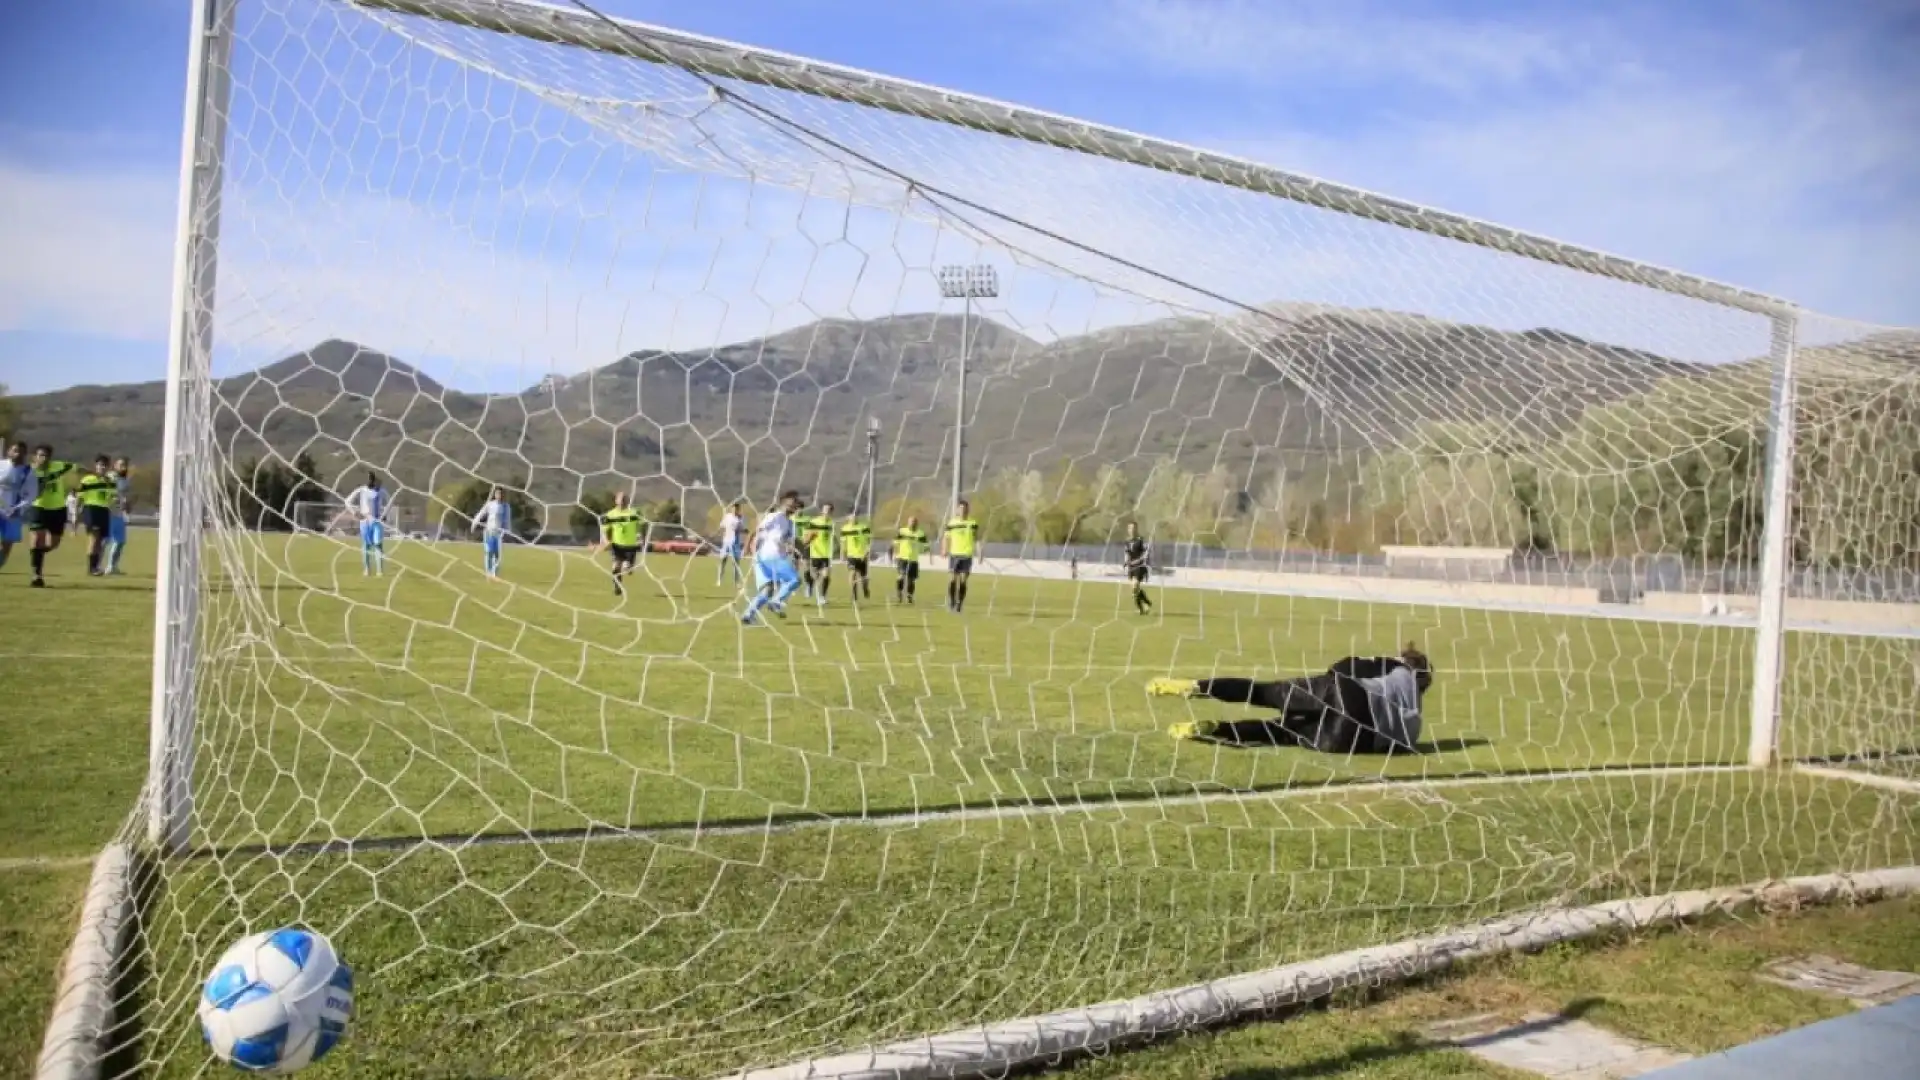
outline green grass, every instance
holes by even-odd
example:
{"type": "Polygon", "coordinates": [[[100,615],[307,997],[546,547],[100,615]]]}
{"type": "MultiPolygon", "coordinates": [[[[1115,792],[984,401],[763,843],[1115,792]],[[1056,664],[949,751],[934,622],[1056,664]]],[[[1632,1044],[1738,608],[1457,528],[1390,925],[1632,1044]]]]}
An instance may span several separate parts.
{"type": "MultiPolygon", "coordinates": [[[[1311,1011],[1280,1023],[1260,1023],[1174,1041],[1121,1056],[1088,1061],[1062,1073],[1072,1080],[1169,1080],[1197,1077],[1238,1080],[1349,1076],[1383,1080],[1422,1080],[1429,1077],[1514,1078],[1526,1076],[1480,1062],[1463,1051],[1431,1044],[1423,1030],[1436,1021],[1491,1014],[1516,1022],[1527,1014],[1574,1015],[1619,1033],[1698,1056],[1854,1011],[1845,1001],[1774,986],[1755,977],[1773,959],[1816,952],[1883,970],[1920,971],[1920,900],[1908,898],[1865,906],[1826,908],[1787,915],[1712,919],[1684,929],[1556,947],[1535,955],[1504,957],[1353,1007],[1311,1011]]],[[[1366,998],[1351,994],[1336,1004],[1356,1006],[1366,998]]]]}
{"type": "Polygon", "coordinates": [[[73,933],[88,876],[86,865],[14,865],[0,867],[0,989],[0,1076],[29,1077],[54,997],[58,964],[73,933]]]}
{"type": "MultiPolygon", "coordinates": [[[[196,787],[199,855],[165,864],[145,907],[144,1055],[161,1075],[191,1075],[205,1061],[190,1016],[208,958],[244,929],[299,919],[330,933],[363,976],[352,1048],[315,1075],[697,1075],[1179,984],[1404,936],[1534,904],[1912,861],[1916,801],[1878,790],[1778,774],[1692,772],[1440,788],[1346,789],[1352,781],[1744,761],[1750,632],[1677,624],[1165,590],[1155,617],[1134,617],[1116,585],[977,578],[964,617],[940,611],[938,576],[910,608],[839,606],[743,632],[705,561],[656,558],[621,600],[582,554],[509,550],[506,586],[480,580],[473,546],[397,545],[390,577],[362,578],[357,550],[314,539],[249,538],[221,548],[202,612],[196,787]],[[1218,706],[1145,700],[1140,684],[1158,674],[1294,673],[1420,640],[1442,671],[1428,705],[1430,754],[1350,759],[1172,741],[1164,726],[1218,706]],[[848,818],[1034,802],[1070,804],[1063,813],[878,827],[848,818]],[[293,842],[425,838],[435,843],[347,852],[287,849],[293,842]],[[1290,796],[1175,806],[1153,796],[1264,789],[1290,796]],[[819,828],[696,834],[690,825],[806,820],[819,828]],[[555,830],[520,846],[458,847],[459,837],[555,830]],[[613,826],[655,833],[584,844],[563,830],[613,826]]],[[[150,563],[125,580],[87,581],[65,550],[45,593],[0,573],[12,623],[47,630],[13,640],[0,691],[41,701],[50,671],[70,690],[71,716],[5,710],[5,736],[31,752],[0,764],[0,781],[45,798],[0,802],[0,855],[91,852],[131,805],[143,770],[152,601],[150,563]]],[[[1898,738],[1904,683],[1853,679],[1911,662],[1913,643],[1793,636],[1784,741],[1796,753],[1830,753],[1898,738]]]]}

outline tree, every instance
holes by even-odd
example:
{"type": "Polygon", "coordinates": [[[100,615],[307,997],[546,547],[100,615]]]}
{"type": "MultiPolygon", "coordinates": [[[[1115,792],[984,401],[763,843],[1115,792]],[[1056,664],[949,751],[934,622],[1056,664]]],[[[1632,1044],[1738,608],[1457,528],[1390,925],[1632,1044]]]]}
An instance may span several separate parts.
{"type": "Polygon", "coordinates": [[[265,531],[291,531],[294,526],[291,516],[291,505],[299,478],[291,468],[276,460],[247,459],[228,477],[226,497],[231,510],[244,527],[265,531]]]}
{"type": "Polygon", "coordinates": [[[642,514],[649,523],[668,524],[677,525],[681,524],[681,506],[677,500],[669,498],[659,500],[646,504],[642,509],[642,514]]]}
{"type": "Polygon", "coordinates": [[[1435,421],[1414,429],[1405,447],[1379,456],[1361,470],[1368,508],[1381,514],[1393,540],[1423,545],[1502,548],[1537,546],[1535,536],[1545,531],[1536,473],[1521,457],[1525,447],[1496,424],[1435,421]]]}
{"type": "Polygon", "coordinates": [[[568,521],[570,534],[575,540],[585,543],[597,542],[600,536],[602,516],[613,506],[614,492],[603,490],[584,493],[570,511],[568,521]]]}
{"type": "Polygon", "coordinates": [[[293,466],[294,482],[290,496],[291,502],[320,502],[326,499],[325,489],[318,479],[318,470],[311,454],[303,451],[295,459],[293,466]]]}
{"type": "Polygon", "coordinates": [[[10,443],[18,436],[19,411],[5,384],[0,384],[0,438],[10,443]]]}
{"type": "Polygon", "coordinates": [[[873,523],[876,530],[886,530],[895,529],[903,525],[909,517],[917,517],[923,527],[932,535],[940,524],[929,502],[907,495],[896,495],[880,503],[875,511],[873,523]]]}
{"type": "Polygon", "coordinates": [[[478,476],[452,483],[436,490],[430,500],[429,519],[445,534],[455,536],[468,535],[473,519],[490,498],[494,487],[499,487],[511,515],[511,535],[530,541],[545,531],[544,513],[525,490],[525,476],[516,475],[501,484],[478,476]]]}

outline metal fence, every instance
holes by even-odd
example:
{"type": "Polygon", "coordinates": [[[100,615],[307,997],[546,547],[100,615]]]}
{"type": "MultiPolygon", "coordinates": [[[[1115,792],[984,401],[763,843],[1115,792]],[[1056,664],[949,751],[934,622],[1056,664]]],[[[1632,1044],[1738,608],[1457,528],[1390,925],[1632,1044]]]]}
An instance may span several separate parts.
{"type": "MultiPolygon", "coordinates": [[[[1631,603],[1648,593],[1759,595],[1760,573],[1757,565],[1697,563],[1672,554],[1600,559],[1563,557],[1536,553],[1516,553],[1505,564],[1440,559],[1390,560],[1385,555],[1362,555],[1306,550],[1231,550],[1176,543],[1152,545],[1151,563],[1160,572],[1177,574],[1182,568],[1595,589],[1606,603],[1631,603]]],[[[1787,594],[1796,597],[1888,603],[1920,603],[1920,574],[1903,571],[1870,571],[1801,566],[1788,573],[1787,594]]],[[[983,559],[1075,562],[1088,569],[1122,563],[1121,544],[1042,545],[1019,543],[983,543],[983,559]]]]}

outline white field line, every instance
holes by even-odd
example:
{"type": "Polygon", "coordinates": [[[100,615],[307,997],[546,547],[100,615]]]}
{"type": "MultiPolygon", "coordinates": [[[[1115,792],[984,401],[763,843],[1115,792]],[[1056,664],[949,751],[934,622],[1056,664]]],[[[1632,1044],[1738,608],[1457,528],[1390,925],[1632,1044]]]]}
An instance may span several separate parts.
{"type": "Polygon", "coordinates": [[[0,858],[0,873],[6,872],[69,868],[93,864],[96,856],[83,856],[51,857],[22,857],[0,858]]]}
{"type": "Polygon", "coordinates": [[[1802,774],[1827,779],[1847,782],[1912,795],[1920,795],[1920,780],[1916,780],[1859,770],[1817,765],[1795,765],[1795,771],[1802,774]]]}
{"type": "Polygon", "coordinates": [[[1064,1058],[1224,1024],[1325,998],[1350,987],[1383,985],[1442,971],[1461,963],[1518,950],[1533,950],[1610,931],[1678,922],[1756,904],[1814,903],[1920,893],[1920,868],[1911,866],[1851,874],[1836,874],[1608,902],[1581,908],[1543,908],[1446,932],[1145,995],[947,1032],[774,1068],[751,1069],[731,1076],[733,1080],[944,1080],[1002,1076],[1022,1068],[1055,1064],[1064,1058]]]}
{"type": "MultiPolygon", "coordinates": [[[[1009,674],[1015,672],[1052,672],[1064,675],[1103,672],[1134,672],[1149,678],[1164,665],[1032,663],[983,663],[962,658],[948,660],[933,652],[845,661],[818,658],[789,660],[703,661],[685,655],[629,653],[608,649],[602,658],[608,662],[626,660],[648,665],[686,665],[721,674],[742,669],[778,671],[790,669],[880,671],[888,667],[959,669],[988,674],[1009,674]]],[[[282,660],[290,666],[315,665],[375,666],[405,670],[471,669],[472,661],[467,657],[412,658],[403,665],[361,652],[353,645],[331,645],[329,651],[351,653],[339,656],[289,656],[269,651],[257,660],[282,660]]],[[[1517,666],[1498,668],[1446,668],[1446,676],[1580,676],[1595,670],[1570,672],[1557,668],[1517,666]]],[[[98,660],[100,655],[80,652],[0,652],[0,661],[55,662],[98,660]]],[[[1214,667],[1203,665],[1179,665],[1199,678],[1214,674],[1214,667]]],[[[1650,682],[1636,674],[1608,673],[1608,681],[1650,682]]]]}
{"type": "MultiPolygon", "coordinates": [[[[282,854],[299,853],[322,854],[343,850],[402,850],[429,845],[453,849],[500,846],[511,847],[688,837],[773,835],[846,828],[905,829],[944,824],[1065,817],[1078,814],[1135,814],[1182,808],[1265,802],[1294,802],[1308,799],[1362,797],[1552,782],[1607,782],[1658,777],[1680,777],[1752,773],[1747,765],[1678,765],[1565,770],[1522,774],[1387,778],[1246,791],[1219,791],[1167,797],[1147,795],[874,814],[828,814],[792,820],[698,826],[680,824],[639,828],[609,827],[548,833],[530,832],[451,837],[404,837],[267,845],[265,849],[282,854]]],[[[196,855],[216,855],[236,849],[257,850],[262,845],[234,845],[216,850],[201,849],[196,855]]]]}

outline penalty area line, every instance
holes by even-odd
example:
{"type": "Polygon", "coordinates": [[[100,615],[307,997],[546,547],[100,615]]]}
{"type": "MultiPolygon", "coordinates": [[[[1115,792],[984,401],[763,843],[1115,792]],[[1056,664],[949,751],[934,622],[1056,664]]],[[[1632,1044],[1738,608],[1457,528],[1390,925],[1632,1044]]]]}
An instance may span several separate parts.
{"type": "Polygon", "coordinates": [[[452,850],[659,839],[777,835],[846,828],[899,829],[935,825],[1067,817],[1076,814],[1130,813],[1222,805],[1289,802],[1312,799],[1434,793],[1448,790],[1587,781],[1606,782],[1664,777],[1687,777],[1754,772],[1749,766],[1731,764],[1694,764],[1662,766],[1630,766],[1519,773],[1371,779],[1254,790],[1214,791],[1175,796],[1146,795],[873,814],[827,814],[746,821],[737,819],[709,824],[686,822],[634,828],[612,826],[490,834],[455,834],[204,847],[187,854],[194,858],[260,853],[277,857],[403,851],[430,845],[452,850]]]}
{"type": "Polygon", "coordinates": [[[1876,773],[1822,765],[1795,765],[1794,772],[1818,778],[1840,781],[1912,795],[1920,795],[1920,780],[1916,780],[1876,773]]]}

